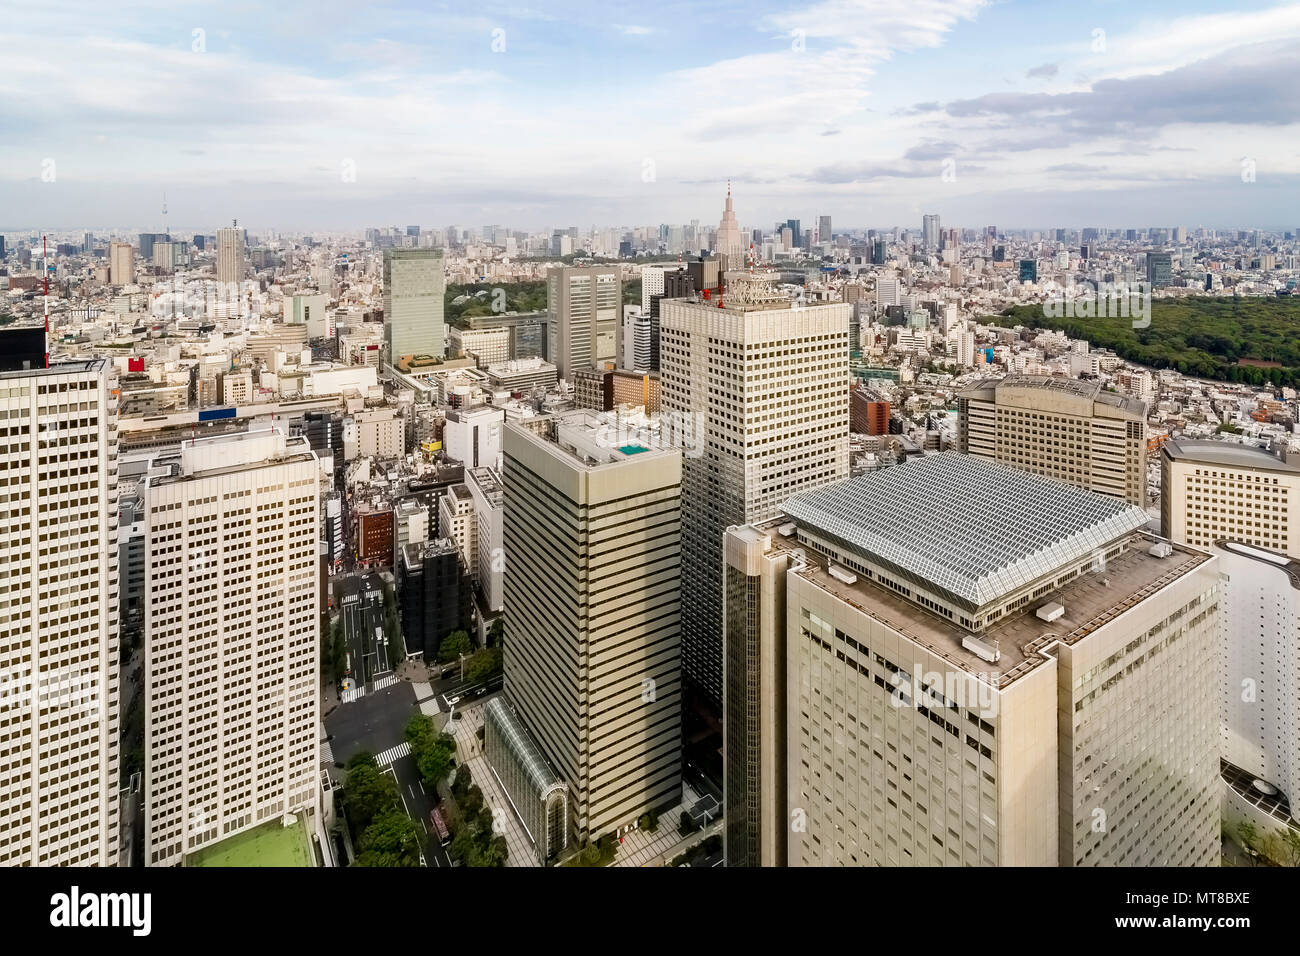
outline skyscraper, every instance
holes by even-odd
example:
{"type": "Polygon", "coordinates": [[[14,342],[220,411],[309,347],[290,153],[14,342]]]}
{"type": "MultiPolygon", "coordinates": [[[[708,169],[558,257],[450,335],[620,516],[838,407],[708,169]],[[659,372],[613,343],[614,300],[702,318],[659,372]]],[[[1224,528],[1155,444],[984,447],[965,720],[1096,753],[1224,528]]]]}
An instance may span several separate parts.
{"type": "Polygon", "coordinates": [[[831,242],[832,238],[832,233],[831,216],[827,215],[820,216],[818,232],[818,243],[825,244],[831,242]]]}
{"type": "Polygon", "coordinates": [[[746,246],[735,216],[730,186],[729,184],[723,215],[715,237],[714,249],[718,255],[726,257],[727,268],[738,269],[744,267],[746,258],[746,246]]]}
{"type": "Polygon", "coordinates": [[[957,393],[959,449],[968,454],[1007,464],[1140,505],[1146,502],[1146,404],[1141,400],[1101,389],[1099,382],[1040,376],[1015,375],[980,381],[957,393]]]}
{"type": "Polygon", "coordinates": [[[243,282],[245,268],[246,230],[232,226],[218,229],[216,239],[216,278],[219,283],[228,285],[243,282]]]}
{"type": "Polygon", "coordinates": [[[928,214],[923,216],[923,244],[928,249],[934,249],[938,248],[940,239],[940,216],[936,214],[928,214]]]}
{"type": "Polygon", "coordinates": [[[132,284],[134,280],[134,248],[128,243],[114,242],[110,244],[109,267],[110,284],[119,286],[132,284]]]}
{"type": "Polygon", "coordinates": [[[387,248],[383,254],[384,328],[389,362],[395,367],[405,357],[426,356],[442,359],[446,351],[446,324],[444,320],[444,301],[445,281],[443,251],[435,248],[403,249],[387,248]]]}
{"type": "Polygon", "coordinates": [[[742,708],[727,707],[726,854],[732,864],[779,861],[783,846],[789,865],[1095,866],[1218,865],[1220,852],[1216,667],[1219,585],[1215,558],[1145,533],[1146,513],[1134,505],[951,451],[922,458],[796,496],[784,505],[785,516],[728,534],[727,676],[752,688],[742,708]]]}
{"type": "Polygon", "coordinates": [[[721,586],[723,533],[728,526],[755,522],[774,515],[788,496],[848,475],[848,327],[852,306],[840,302],[797,307],[773,286],[773,274],[728,273],[726,298],[665,299],[661,304],[661,407],[688,438],[683,481],[683,660],[687,678],[717,707],[722,703],[721,586]]]}
{"type": "Polygon", "coordinates": [[[1211,548],[1219,558],[1223,590],[1221,699],[1222,705],[1222,746],[1228,815],[1252,820],[1264,832],[1288,826],[1300,787],[1300,753],[1295,728],[1300,725],[1300,592],[1300,561],[1277,551],[1225,539],[1211,548]]]}
{"type": "Polygon", "coordinates": [[[319,464],[306,437],[287,438],[277,430],[260,430],[183,442],[178,453],[152,459],[145,489],[146,530],[145,855],[147,865],[178,865],[189,853],[272,819],[318,808],[319,638],[319,464]]]}
{"type": "Polygon", "coordinates": [[[571,382],[575,370],[609,362],[623,368],[621,324],[622,296],[621,272],[618,267],[564,267],[547,269],[548,344],[549,360],[557,367],[559,378],[571,382]]]}
{"type": "Polygon", "coordinates": [[[1146,262],[1147,280],[1154,288],[1168,286],[1172,280],[1172,255],[1167,252],[1150,251],[1146,255],[1146,262]]]}
{"type": "Polygon", "coordinates": [[[505,434],[504,515],[504,600],[512,622],[505,652],[505,693],[538,748],[569,788],[573,806],[570,827],[579,844],[635,822],[647,809],[668,807],[680,798],[681,725],[679,595],[681,539],[681,451],[609,440],[603,436],[611,420],[586,411],[507,423],[505,434]]]}
{"type": "Polygon", "coordinates": [[[0,669],[5,685],[0,717],[4,769],[0,784],[0,866],[118,866],[119,859],[120,740],[116,402],[111,393],[109,362],[96,359],[0,373],[0,413],[6,417],[7,453],[0,458],[0,669]]]}

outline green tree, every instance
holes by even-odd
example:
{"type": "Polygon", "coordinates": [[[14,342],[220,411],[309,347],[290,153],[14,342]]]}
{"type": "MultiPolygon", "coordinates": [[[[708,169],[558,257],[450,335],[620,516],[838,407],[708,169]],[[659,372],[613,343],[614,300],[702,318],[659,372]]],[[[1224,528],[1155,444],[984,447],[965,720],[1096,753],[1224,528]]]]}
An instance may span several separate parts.
{"type": "Polygon", "coordinates": [[[469,654],[474,648],[467,632],[463,630],[458,630],[450,633],[440,644],[438,655],[441,662],[449,662],[455,660],[462,654],[469,654]]]}
{"type": "Polygon", "coordinates": [[[502,672],[503,663],[501,650],[496,647],[488,647],[476,651],[465,661],[464,681],[474,683],[484,681],[502,672]]]}
{"type": "Polygon", "coordinates": [[[405,814],[395,808],[389,808],[378,814],[361,836],[356,866],[408,867],[419,865],[419,833],[413,821],[405,814]]]}
{"type": "Polygon", "coordinates": [[[368,762],[359,762],[355,757],[350,761],[344,787],[343,803],[346,815],[353,828],[353,833],[362,833],[382,812],[395,806],[399,800],[396,782],[391,776],[380,772],[372,756],[368,762]]]}

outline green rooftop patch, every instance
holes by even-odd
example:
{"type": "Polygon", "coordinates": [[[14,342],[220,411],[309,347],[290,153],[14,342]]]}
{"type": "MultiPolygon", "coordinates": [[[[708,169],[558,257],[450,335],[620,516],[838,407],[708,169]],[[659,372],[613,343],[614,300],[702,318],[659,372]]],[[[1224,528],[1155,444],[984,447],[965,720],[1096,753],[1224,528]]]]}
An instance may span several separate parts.
{"type": "Polygon", "coordinates": [[[278,818],[233,836],[186,856],[184,865],[191,867],[313,867],[315,860],[304,818],[299,814],[295,823],[285,827],[278,818]]]}

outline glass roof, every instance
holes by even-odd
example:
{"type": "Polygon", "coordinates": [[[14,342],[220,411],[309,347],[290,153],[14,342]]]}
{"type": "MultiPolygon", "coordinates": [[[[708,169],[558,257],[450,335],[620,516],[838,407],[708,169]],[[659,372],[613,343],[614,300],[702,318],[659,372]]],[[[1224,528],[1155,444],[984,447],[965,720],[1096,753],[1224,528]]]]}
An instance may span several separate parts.
{"type": "Polygon", "coordinates": [[[783,505],[783,512],[814,533],[818,532],[863,557],[891,565],[908,576],[947,592],[966,606],[979,607],[1104,546],[1149,521],[1145,511],[1127,502],[972,456],[947,452],[917,459],[794,496],[783,505]]]}

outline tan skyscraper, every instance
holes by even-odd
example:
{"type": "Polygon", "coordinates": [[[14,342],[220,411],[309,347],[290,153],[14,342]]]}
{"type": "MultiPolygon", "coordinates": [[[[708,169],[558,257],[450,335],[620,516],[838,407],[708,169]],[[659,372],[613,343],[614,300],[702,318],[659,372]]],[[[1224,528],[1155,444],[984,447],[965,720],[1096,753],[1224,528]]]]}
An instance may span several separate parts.
{"type": "Polygon", "coordinates": [[[1066,482],[1142,506],[1146,500],[1146,404],[1140,400],[1102,390],[1099,383],[1044,376],[1015,375],[979,382],[958,393],[959,447],[963,452],[1066,482]]]}
{"type": "Polygon", "coordinates": [[[723,698],[721,618],[722,537],[727,527],[771,518],[790,495],[847,477],[849,468],[849,400],[848,329],[852,307],[841,302],[800,307],[773,286],[773,275],[729,272],[724,296],[661,301],[661,411],[685,437],[683,496],[683,657],[687,679],[719,707],[723,698]]]}
{"type": "Polygon", "coordinates": [[[752,687],[739,720],[729,702],[726,755],[726,852],[730,865],[844,866],[1218,866],[1220,853],[1218,625],[1220,582],[1214,556],[1147,534],[1143,508],[975,457],[950,452],[915,460],[797,496],[785,504],[785,517],[729,532],[727,550],[728,688],[735,673],[752,687]]]}
{"type": "MultiPolygon", "coordinates": [[[[505,655],[505,693],[523,726],[570,795],[572,810],[569,826],[579,845],[633,823],[648,809],[663,809],[680,799],[681,735],[679,598],[681,451],[617,438],[614,420],[589,411],[507,423],[504,438],[504,601],[510,620],[505,655]]],[[[507,763],[527,762],[523,747],[507,763]]],[[[505,767],[497,768],[502,779],[513,779],[505,767]]],[[[525,796],[511,795],[522,806],[525,796]]]]}
{"type": "Polygon", "coordinates": [[[723,268],[740,269],[746,266],[746,252],[747,246],[741,234],[734,210],[729,182],[723,215],[715,237],[715,251],[718,255],[727,257],[723,268]]]}
{"type": "Polygon", "coordinates": [[[616,367],[625,367],[621,326],[622,300],[621,271],[616,267],[565,267],[547,269],[547,284],[549,361],[557,367],[559,378],[571,382],[577,370],[613,362],[616,367]]]}
{"type": "Polygon", "coordinates": [[[128,285],[134,283],[134,249],[129,243],[113,242],[110,246],[109,271],[110,275],[110,283],[114,285],[128,285]]]}

